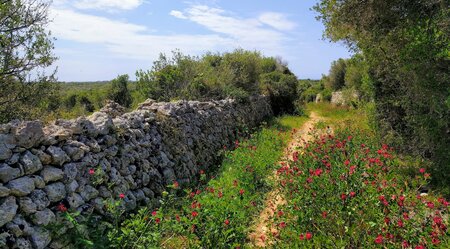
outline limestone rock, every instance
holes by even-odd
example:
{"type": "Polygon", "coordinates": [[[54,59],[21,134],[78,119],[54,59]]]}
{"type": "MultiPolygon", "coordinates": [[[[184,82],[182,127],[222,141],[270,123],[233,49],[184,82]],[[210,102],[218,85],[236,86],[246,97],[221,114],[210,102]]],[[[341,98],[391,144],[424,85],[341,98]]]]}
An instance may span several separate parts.
{"type": "Polygon", "coordinates": [[[56,182],[58,183],[53,183],[45,187],[45,190],[50,201],[51,202],[56,202],[61,200],[65,198],[66,192],[64,184],[60,182],[56,182]]]}
{"type": "Polygon", "coordinates": [[[20,176],[21,175],[20,171],[21,170],[17,168],[13,168],[6,164],[0,164],[0,181],[4,183],[6,183],[20,176]]]}
{"type": "Polygon", "coordinates": [[[8,188],[4,186],[2,185],[4,184],[0,184],[0,197],[5,197],[10,195],[10,191],[9,188],[8,188]]]}
{"type": "Polygon", "coordinates": [[[6,197],[8,198],[1,199],[0,202],[0,218],[1,216],[0,223],[0,227],[13,220],[17,212],[18,206],[16,203],[16,199],[13,197],[6,197]]]}
{"type": "Polygon", "coordinates": [[[22,156],[19,161],[22,165],[24,169],[25,174],[32,174],[42,169],[42,164],[38,157],[29,151],[26,151],[22,156]]]}
{"type": "Polygon", "coordinates": [[[47,247],[51,241],[50,233],[46,230],[44,228],[38,227],[33,228],[30,235],[30,240],[33,246],[33,248],[38,249],[43,249],[47,247]]]}
{"type": "Polygon", "coordinates": [[[31,198],[27,197],[22,197],[20,198],[19,199],[19,206],[21,211],[27,215],[34,213],[37,211],[37,207],[36,205],[31,198]]]}
{"type": "Polygon", "coordinates": [[[84,200],[87,201],[88,201],[98,196],[99,192],[93,187],[89,185],[86,185],[83,191],[80,193],[84,200]]]}
{"type": "Polygon", "coordinates": [[[30,197],[35,205],[37,210],[42,210],[50,205],[50,201],[46,193],[42,190],[34,190],[30,195],[30,197]]]}
{"type": "Polygon", "coordinates": [[[33,179],[35,186],[35,187],[40,189],[45,187],[45,183],[43,178],[41,176],[37,175],[32,175],[31,178],[33,179]]]}
{"type": "Polygon", "coordinates": [[[54,165],[61,166],[66,162],[70,160],[69,156],[60,148],[55,146],[51,146],[47,148],[47,152],[51,155],[52,159],[52,164],[54,165]]]}
{"type": "Polygon", "coordinates": [[[84,204],[85,204],[85,202],[82,197],[78,194],[77,193],[73,193],[67,198],[68,204],[69,202],[70,208],[71,208],[75,209],[84,204]]]}
{"type": "Polygon", "coordinates": [[[94,112],[90,117],[89,115],[88,120],[92,122],[92,123],[95,127],[98,133],[99,134],[104,135],[108,134],[110,130],[113,126],[112,118],[107,114],[103,112],[94,112]]]}
{"type": "Polygon", "coordinates": [[[15,140],[17,145],[28,149],[37,146],[42,139],[44,135],[42,127],[42,123],[39,121],[29,121],[27,122],[23,122],[19,125],[15,131],[15,140]]]}
{"type": "Polygon", "coordinates": [[[11,157],[13,153],[12,152],[4,143],[0,142],[0,160],[7,160],[11,157]]]}
{"type": "Polygon", "coordinates": [[[64,174],[64,173],[61,169],[49,166],[47,166],[41,171],[41,175],[45,183],[56,181],[57,181],[63,178],[64,174]]]}
{"type": "Polygon", "coordinates": [[[55,219],[55,214],[49,209],[47,208],[41,211],[37,211],[32,217],[32,220],[34,224],[39,225],[47,225],[55,219]]]}
{"type": "Polygon", "coordinates": [[[29,177],[25,176],[27,177],[23,177],[10,181],[7,186],[10,190],[12,195],[19,196],[25,196],[29,194],[35,189],[35,185],[33,180],[29,177]]]}

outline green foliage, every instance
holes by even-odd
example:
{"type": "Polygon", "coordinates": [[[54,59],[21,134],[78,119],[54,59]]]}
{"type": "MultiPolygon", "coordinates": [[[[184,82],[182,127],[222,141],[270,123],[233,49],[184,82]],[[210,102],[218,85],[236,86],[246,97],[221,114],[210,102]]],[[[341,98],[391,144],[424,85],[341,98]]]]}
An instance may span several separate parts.
{"type": "Polygon", "coordinates": [[[169,101],[178,99],[201,100],[232,98],[244,101],[250,96],[263,93],[270,94],[271,98],[278,101],[273,101],[275,113],[293,111],[293,102],[296,98],[295,93],[295,78],[281,59],[262,56],[259,52],[247,51],[239,49],[232,52],[220,54],[207,53],[199,57],[189,57],[175,50],[171,58],[161,53],[159,60],[155,61],[151,70],[140,70],[136,73],[137,79],[137,86],[142,95],[160,101],[169,101]]]}
{"type": "Polygon", "coordinates": [[[345,86],[345,78],[347,65],[346,60],[340,58],[336,61],[332,62],[329,74],[324,83],[325,88],[335,91],[339,90],[345,86]]]}
{"type": "Polygon", "coordinates": [[[323,101],[329,101],[327,102],[331,101],[332,95],[332,91],[329,89],[324,89],[324,90],[319,93],[323,96],[322,97],[323,101]]]}
{"type": "Polygon", "coordinates": [[[317,96],[324,88],[323,80],[319,81],[304,80],[300,80],[299,83],[298,87],[299,101],[303,103],[306,103],[315,101],[317,96]]]}
{"type": "Polygon", "coordinates": [[[296,76],[288,74],[284,74],[278,71],[274,71],[274,72],[262,74],[260,77],[260,82],[262,89],[262,93],[269,96],[272,104],[273,111],[276,113],[292,113],[295,109],[294,103],[298,96],[297,93],[297,86],[298,82],[296,76]]]}
{"type": "Polygon", "coordinates": [[[6,122],[16,118],[34,118],[39,116],[48,109],[52,110],[56,107],[50,103],[50,99],[54,98],[57,88],[52,82],[54,81],[53,74],[46,76],[44,70],[47,67],[51,65],[56,58],[52,55],[53,44],[48,31],[46,31],[46,26],[49,21],[47,14],[50,1],[40,0],[33,1],[11,0],[0,2],[0,118],[0,122],[6,122]]]}
{"type": "Polygon", "coordinates": [[[132,97],[129,90],[128,91],[128,86],[129,76],[127,75],[121,75],[111,81],[111,88],[109,91],[108,98],[117,103],[123,106],[129,108],[132,103],[132,97]]]}
{"type": "Polygon", "coordinates": [[[403,151],[431,159],[435,162],[435,170],[442,178],[435,178],[435,182],[444,186],[450,186],[450,171],[448,167],[450,159],[450,137],[447,133],[450,129],[450,110],[446,104],[450,91],[450,76],[449,72],[450,64],[450,7],[448,1],[405,1],[399,0],[365,3],[355,0],[340,1],[322,0],[317,4],[315,8],[326,28],[325,35],[333,41],[344,41],[351,49],[362,52],[368,64],[368,77],[363,77],[365,84],[362,88],[367,89],[371,87],[366,82],[372,82],[377,114],[376,118],[383,133],[392,138],[389,142],[402,141],[401,147],[403,151]]]}

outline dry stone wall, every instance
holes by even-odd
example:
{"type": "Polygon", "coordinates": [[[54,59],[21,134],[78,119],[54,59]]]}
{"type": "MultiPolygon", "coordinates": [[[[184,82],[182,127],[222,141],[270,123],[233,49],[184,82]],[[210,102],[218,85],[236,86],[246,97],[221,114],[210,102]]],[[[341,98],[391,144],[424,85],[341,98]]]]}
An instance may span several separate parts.
{"type": "Polygon", "coordinates": [[[101,215],[105,213],[104,201],[109,198],[118,198],[121,193],[125,194],[125,206],[127,210],[132,210],[142,205],[150,205],[156,201],[167,185],[177,181],[181,184],[195,180],[199,170],[216,165],[217,161],[217,152],[225,146],[231,146],[237,138],[237,132],[245,127],[254,127],[273,114],[267,97],[259,96],[246,103],[238,103],[233,100],[226,100],[210,102],[183,101],[170,103],[159,103],[149,100],[140,105],[135,111],[123,114],[123,108],[112,103],[88,117],[83,117],[73,120],[57,120],[52,124],[44,127],[40,121],[13,122],[0,126],[0,248],[61,248],[60,244],[51,238],[50,233],[44,227],[57,219],[57,205],[63,204],[71,209],[86,212],[91,211],[101,215]]]}

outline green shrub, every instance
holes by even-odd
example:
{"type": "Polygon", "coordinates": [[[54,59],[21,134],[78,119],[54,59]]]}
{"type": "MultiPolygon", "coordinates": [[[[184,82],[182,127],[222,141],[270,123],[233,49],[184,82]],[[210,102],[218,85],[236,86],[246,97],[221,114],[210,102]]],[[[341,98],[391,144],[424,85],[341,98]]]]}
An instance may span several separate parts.
{"type": "Polygon", "coordinates": [[[132,103],[132,97],[129,90],[128,91],[128,86],[129,76],[127,75],[121,75],[111,81],[111,87],[108,94],[108,98],[117,103],[123,106],[129,108],[132,103]]]}

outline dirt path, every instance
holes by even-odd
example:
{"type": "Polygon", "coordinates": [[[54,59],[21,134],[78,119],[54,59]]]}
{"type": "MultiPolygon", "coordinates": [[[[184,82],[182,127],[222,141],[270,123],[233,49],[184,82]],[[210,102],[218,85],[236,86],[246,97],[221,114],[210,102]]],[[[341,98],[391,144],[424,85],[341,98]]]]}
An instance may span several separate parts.
{"type": "MultiPolygon", "coordinates": [[[[276,228],[273,224],[272,220],[275,212],[279,206],[286,203],[284,198],[279,189],[275,189],[268,193],[265,203],[265,208],[261,212],[257,221],[256,221],[251,233],[249,234],[248,238],[252,246],[259,247],[265,247],[271,244],[270,235],[277,232],[276,228]]],[[[301,126],[293,135],[292,139],[287,148],[285,149],[283,159],[280,163],[286,162],[293,159],[292,156],[294,151],[298,151],[301,146],[312,139],[312,135],[310,133],[314,127],[315,123],[323,119],[316,113],[311,111],[309,118],[311,118],[301,126]]],[[[276,170],[272,177],[274,177],[276,182],[277,180],[276,170]]]]}

